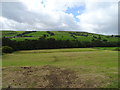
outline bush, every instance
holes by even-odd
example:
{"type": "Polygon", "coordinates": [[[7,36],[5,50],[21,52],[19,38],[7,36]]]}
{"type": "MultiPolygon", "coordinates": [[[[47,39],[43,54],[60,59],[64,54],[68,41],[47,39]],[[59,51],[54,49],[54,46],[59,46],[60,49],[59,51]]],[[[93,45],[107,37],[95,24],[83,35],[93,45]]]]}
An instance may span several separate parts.
{"type": "Polygon", "coordinates": [[[117,49],[113,49],[116,51],[120,51],[120,48],[115,48],[117,49]]]}
{"type": "Polygon", "coordinates": [[[13,52],[13,48],[8,46],[3,46],[2,49],[2,53],[12,53],[13,52]]]}

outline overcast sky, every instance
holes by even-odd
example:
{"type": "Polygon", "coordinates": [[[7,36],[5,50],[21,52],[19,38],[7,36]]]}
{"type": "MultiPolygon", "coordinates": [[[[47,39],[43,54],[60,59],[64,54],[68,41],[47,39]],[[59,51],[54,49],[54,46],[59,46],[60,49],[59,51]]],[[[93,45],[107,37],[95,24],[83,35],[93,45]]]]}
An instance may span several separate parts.
{"type": "Polygon", "coordinates": [[[18,2],[1,2],[0,4],[0,8],[2,8],[2,14],[0,14],[0,24],[2,24],[2,26],[0,29],[1,30],[37,30],[42,31],[46,30],[63,31],[83,31],[95,33],[106,34],[117,34],[118,32],[118,0],[74,0],[19,0],[18,2]]]}

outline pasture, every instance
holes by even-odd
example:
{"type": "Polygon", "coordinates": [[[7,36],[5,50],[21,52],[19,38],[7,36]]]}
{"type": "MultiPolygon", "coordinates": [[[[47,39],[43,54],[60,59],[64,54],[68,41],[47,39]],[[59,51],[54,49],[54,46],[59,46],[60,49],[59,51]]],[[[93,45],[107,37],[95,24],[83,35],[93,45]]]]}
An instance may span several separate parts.
{"type": "Polygon", "coordinates": [[[105,50],[96,48],[72,48],[70,49],[56,49],[36,50],[32,50],[18,51],[11,54],[4,54],[2,58],[3,70],[3,87],[9,87],[7,86],[14,87],[28,87],[32,88],[39,87],[53,87],[68,88],[66,87],[73,88],[117,88],[118,86],[118,51],[114,51],[110,49],[105,50]]]}
{"type": "Polygon", "coordinates": [[[114,37],[105,35],[98,34],[85,32],[80,32],[64,31],[32,31],[34,32],[30,31],[1,31],[2,33],[2,37],[7,37],[11,39],[12,40],[20,41],[24,41],[25,39],[30,40],[37,40],[45,35],[45,37],[46,39],[51,38],[53,38],[57,40],[74,40],[83,41],[87,42],[86,41],[90,42],[94,39],[97,40],[95,39],[99,39],[100,36],[100,40],[106,40],[110,42],[118,42],[118,37],[114,37]]]}

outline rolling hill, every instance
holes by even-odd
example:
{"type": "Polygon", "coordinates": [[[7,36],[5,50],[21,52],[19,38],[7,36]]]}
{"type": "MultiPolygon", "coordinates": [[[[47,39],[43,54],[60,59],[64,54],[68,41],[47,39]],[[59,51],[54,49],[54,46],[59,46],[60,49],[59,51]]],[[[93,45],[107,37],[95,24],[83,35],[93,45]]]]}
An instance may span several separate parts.
{"type": "Polygon", "coordinates": [[[2,37],[10,38],[11,40],[22,41],[27,40],[25,39],[32,40],[38,40],[40,38],[46,38],[44,39],[54,38],[56,40],[75,40],[82,41],[91,42],[91,41],[99,39],[99,40],[104,41],[114,42],[118,42],[118,37],[120,36],[116,36],[110,35],[112,36],[97,34],[85,32],[81,32],[65,31],[1,31],[2,33],[2,37]]]}

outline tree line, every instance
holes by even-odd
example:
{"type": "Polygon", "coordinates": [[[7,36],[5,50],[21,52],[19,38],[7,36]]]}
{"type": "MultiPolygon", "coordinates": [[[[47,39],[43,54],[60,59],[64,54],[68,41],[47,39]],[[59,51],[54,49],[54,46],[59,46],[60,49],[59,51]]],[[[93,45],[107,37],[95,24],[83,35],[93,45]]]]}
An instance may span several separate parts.
{"type": "Polygon", "coordinates": [[[43,49],[52,49],[67,48],[81,48],[96,47],[118,47],[120,46],[120,42],[118,41],[119,42],[114,42],[102,41],[98,39],[99,40],[92,40],[91,42],[89,41],[85,42],[87,41],[70,40],[56,40],[53,38],[44,39],[46,38],[40,38],[37,40],[27,40],[27,39],[23,41],[19,41],[11,40],[8,38],[2,38],[2,46],[7,46],[12,47],[14,51],[19,50],[28,50],[43,49]]]}

